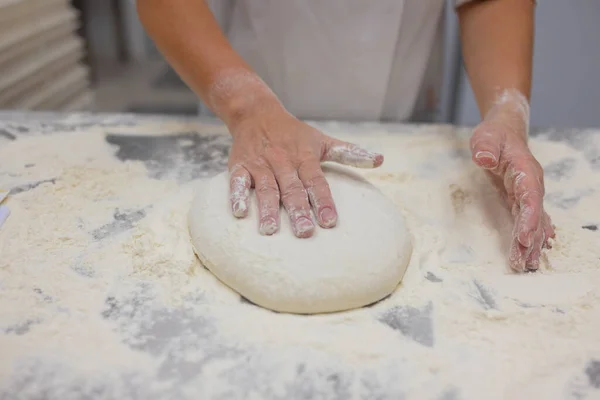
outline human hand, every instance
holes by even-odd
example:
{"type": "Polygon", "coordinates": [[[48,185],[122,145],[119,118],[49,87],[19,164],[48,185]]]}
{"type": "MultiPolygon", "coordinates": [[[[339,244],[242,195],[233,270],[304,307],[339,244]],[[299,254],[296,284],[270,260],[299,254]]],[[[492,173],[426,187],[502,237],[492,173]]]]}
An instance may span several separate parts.
{"type": "Polygon", "coordinates": [[[542,248],[551,248],[549,239],[555,237],[555,231],[550,219],[543,206],[544,188],[543,169],[528,147],[527,143],[529,124],[529,105],[527,99],[517,90],[512,89],[502,92],[495,104],[488,112],[482,122],[475,128],[470,141],[473,161],[479,166],[484,168],[511,211],[514,221],[513,234],[509,257],[510,267],[517,271],[538,270],[542,248]]]}
{"type": "Polygon", "coordinates": [[[288,214],[295,237],[308,238],[314,233],[315,226],[310,211],[312,206],[318,224],[323,228],[335,227],[338,217],[331,192],[320,165],[324,160],[361,168],[372,168],[380,166],[383,161],[383,155],[364,150],[358,146],[332,138],[292,116],[278,102],[265,100],[264,104],[256,108],[240,121],[233,124],[227,124],[234,139],[229,157],[230,183],[230,201],[233,215],[241,219],[248,215],[250,188],[254,187],[258,203],[259,217],[259,232],[264,235],[272,235],[279,230],[279,210],[281,201],[288,214]]]}

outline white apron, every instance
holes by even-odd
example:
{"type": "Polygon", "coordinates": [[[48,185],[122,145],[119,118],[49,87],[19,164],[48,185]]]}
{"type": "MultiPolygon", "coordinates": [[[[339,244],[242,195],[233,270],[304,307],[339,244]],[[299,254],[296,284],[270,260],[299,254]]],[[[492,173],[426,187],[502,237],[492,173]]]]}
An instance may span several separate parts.
{"type": "Polygon", "coordinates": [[[442,67],[441,41],[444,0],[211,0],[209,4],[221,26],[235,49],[254,69],[271,88],[291,113],[300,118],[309,119],[363,120],[407,120],[412,115],[436,108],[441,87],[442,67]]]}

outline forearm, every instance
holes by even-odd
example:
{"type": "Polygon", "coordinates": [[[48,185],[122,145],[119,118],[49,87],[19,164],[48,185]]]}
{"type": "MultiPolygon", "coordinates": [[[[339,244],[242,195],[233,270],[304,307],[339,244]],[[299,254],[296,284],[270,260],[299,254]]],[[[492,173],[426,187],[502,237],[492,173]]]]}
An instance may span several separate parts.
{"type": "Polygon", "coordinates": [[[238,54],[233,49],[221,31],[207,4],[202,0],[138,0],[137,5],[139,17],[148,33],[169,62],[192,89],[221,119],[228,123],[240,118],[258,102],[279,104],[274,95],[238,54]]]}
{"type": "Polygon", "coordinates": [[[529,100],[531,85],[534,25],[534,11],[535,5],[533,0],[488,0],[468,3],[458,9],[464,62],[482,117],[486,115],[503,91],[515,89],[529,100]]]}

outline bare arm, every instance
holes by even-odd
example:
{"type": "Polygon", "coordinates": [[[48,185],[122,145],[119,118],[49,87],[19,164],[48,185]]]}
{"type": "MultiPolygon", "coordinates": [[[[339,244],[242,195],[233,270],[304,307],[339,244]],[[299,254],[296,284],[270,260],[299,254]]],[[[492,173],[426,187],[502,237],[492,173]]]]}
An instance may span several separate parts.
{"type": "Polygon", "coordinates": [[[531,86],[535,4],[533,0],[487,0],[470,2],[458,9],[465,65],[478,103],[482,121],[474,130],[470,142],[473,161],[485,170],[504,199],[514,219],[514,228],[508,260],[512,268],[518,271],[539,269],[541,250],[551,246],[549,239],[555,236],[554,228],[543,206],[544,189],[543,170],[527,146],[528,138],[530,110],[529,101],[531,86]]]}
{"type": "Polygon", "coordinates": [[[228,124],[248,111],[259,96],[276,104],[276,99],[274,95],[255,74],[250,67],[231,47],[206,3],[202,0],[138,0],[137,5],[139,17],[148,33],[169,62],[182,78],[207,105],[224,121],[228,124]]]}
{"type": "Polygon", "coordinates": [[[500,91],[507,89],[516,89],[528,99],[530,95],[534,29],[534,12],[535,4],[533,0],[487,0],[467,3],[458,9],[460,23],[464,62],[474,91],[481,115],[485,116],[494,103],[500,91]]]}
{"type": "Polygon", "coordinates": [[[333,228],[337,222],[337,214],[330,190],[320,165],[321,161],[331,161],[363,168],[377,168],[383,161],[383,156],[327,136],[288,113],[275,95],[234,50],[223,34],[204,0],[138,0],[137,5],[140,18],[147,31],[170,63],[185,81],[226,124],[233,138],[229,159],[230,181],[230,204],[233,215],[241,219],[248,215],[250,187],[255,187],[259,213],[259,233],[270,236],[278,231],[280,201],[288,212],[294,234],[299,237],[310,237],[316,228],[310,211],[312,206],[317,222],[322,228],[333,228]]]}

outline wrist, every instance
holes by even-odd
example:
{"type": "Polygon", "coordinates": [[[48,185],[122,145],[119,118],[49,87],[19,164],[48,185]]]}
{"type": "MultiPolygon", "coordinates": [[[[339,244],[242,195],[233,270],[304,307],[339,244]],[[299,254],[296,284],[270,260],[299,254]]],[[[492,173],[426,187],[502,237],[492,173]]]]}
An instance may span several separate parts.
{"type": "Polygon", "coordinates": [[[507,127],[510,131],[526,138],[529,131],[530,109],[529,101],[526,96],[522,94],[518,89],[503,89],[498,91],[495,99],[485,115],[484,121],[495,121],[507,127]]]}
{"type": "Polygon", "coordinates": [[[255,74],[246,70],[234,70],[221,73],[213,83],[211,87],[209,96],[210,106],[218,117],[223,120],[230,130],[244,121],[258,114],[266,112],[276,112],[279,110],[284,111],[283,106],[275,95],[266,84],[266,83],[255,74]]]}
{"type": "Polygon", "coordinates": [[[517,89],[512,88],[510,89],[504,89],[499,91],[494,102],[494,106],[507,108],[511,109],[515,112],[520,113],[524,119],[528,121],[530,116],[530,107],[528,98],[520,91],[517,89]]]}

